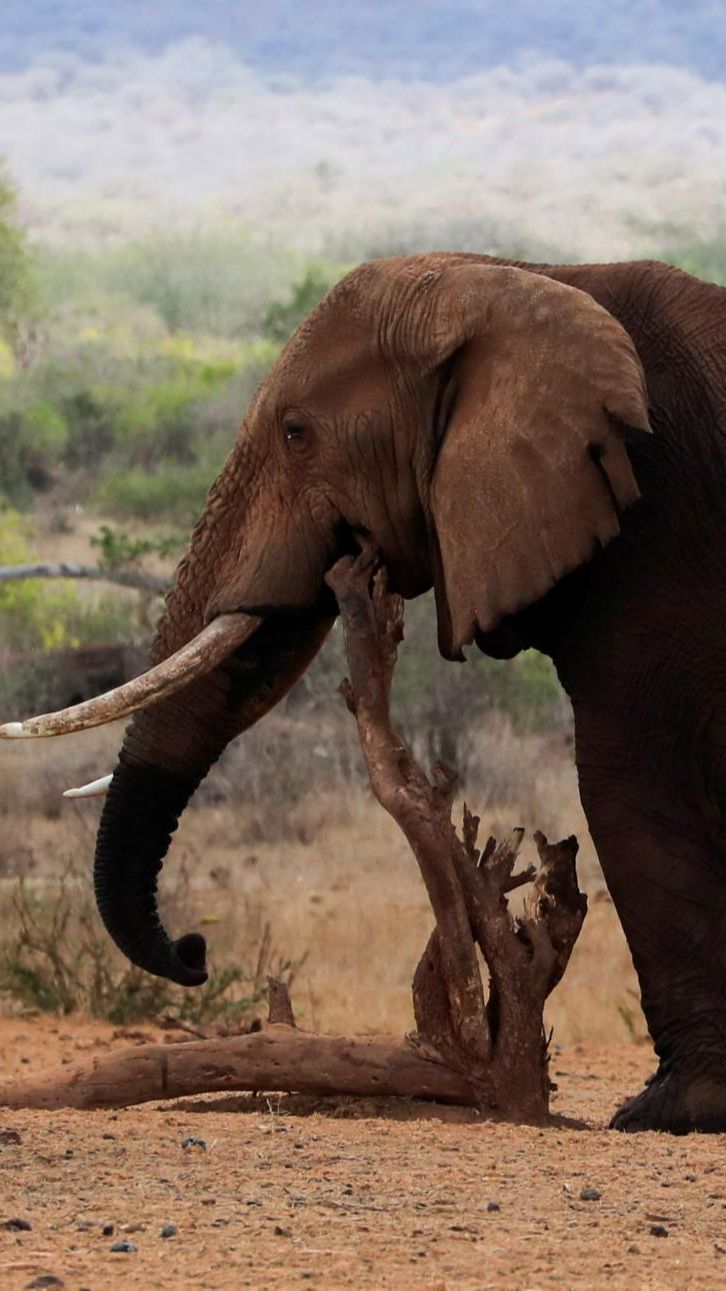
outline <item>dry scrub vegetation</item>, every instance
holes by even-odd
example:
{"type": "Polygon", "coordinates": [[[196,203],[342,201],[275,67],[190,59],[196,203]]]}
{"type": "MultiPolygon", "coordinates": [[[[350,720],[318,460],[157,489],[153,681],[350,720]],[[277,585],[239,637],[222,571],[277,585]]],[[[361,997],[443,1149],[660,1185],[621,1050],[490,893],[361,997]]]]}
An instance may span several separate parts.
{"type": "MultiPolygon", "coordinates": [[[[364,782],[352,724],[330,712],[315,720],[276,713],[228,751],[184,816],[162,879],[162,910],[174,933],[202,927],[210,942],[214,975],[204,992],[185,992],[129,969],[111,946],[93,911],[90,871],[98,802],[64,803],[61,789],[111,769],[121,736],[121,727],[51,741],[5,746],[0,752],[3,789],[0,840],[0,980],[6,1012],[48,1007],[59,1012],[80,1010],[123,1023],[169,1014],[190,1026],[241,1023],[255,1012],[267,971],[296,976],[295,996],[301,1024],[322,1031],[405,1031],[411,1027],[410,979],[433,920],[414,861],[396,827],[375,804],[364,782]]],[[[466,737],[467,798],[482,815],[482,830],[501,836],[514,824],[543,828],[553,838],[575,831],[581,839],[580,884],[590,895],[590,914],[563,984],[555,992],[547,1008],[555,1044],[620,1042],[645,1036],[635,980],[625,943],[602,879],[579,806],[570,749],[561,735],[518,734],[504,716],[493,714],[466,737]]]]}

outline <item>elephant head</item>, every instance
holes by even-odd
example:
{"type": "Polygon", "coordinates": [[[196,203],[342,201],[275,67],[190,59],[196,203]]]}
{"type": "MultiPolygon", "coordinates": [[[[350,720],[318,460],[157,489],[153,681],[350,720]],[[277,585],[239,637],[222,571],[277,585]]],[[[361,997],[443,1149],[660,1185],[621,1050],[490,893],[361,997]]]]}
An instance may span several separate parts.
{"type": "Polygon", "coordinates": [[[637,489],[622,437],[623,426],[648,429],[644,375],[629,336],[610,314],[584,292],[522,269],[442,253],[363,264],[335,287],[295,333],[250,405],[230,456],[215,484],[169,598],[153,652],[159,672],[194,640],[195,662],[160,699],[151,670],[140,710],[127,730],[98,831],[95,884],[99,908],[111,935],[135,964],[187,985],[204,981],[205,941],[196,933],[171,943],[156,914],[156,878],[180,813],[208,769],[229,742],[273,706],[308,666],[336,615],[324,574],[362,536],[380,550],[392,587],[408,598],[435,587],[441,652],[460,659],[462,647],[536,599],[618,533],[620,509],[637,499],[637,489]],[[205,630],[228,623],[233,633],[205,657],[205,630]]]}

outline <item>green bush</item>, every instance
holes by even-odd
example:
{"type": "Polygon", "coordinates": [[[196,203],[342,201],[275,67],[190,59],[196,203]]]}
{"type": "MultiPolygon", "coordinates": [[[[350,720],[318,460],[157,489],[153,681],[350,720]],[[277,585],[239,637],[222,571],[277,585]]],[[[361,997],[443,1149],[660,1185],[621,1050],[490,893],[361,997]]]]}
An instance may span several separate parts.
{"type": "MultiPolygon", "coordinates": [[[[87,589],[80,595],[76,583],[29,579],[0,583],[0,642],[8,649],[26,654],[32,651],[71,648],[86,645],[126,642],[141,634],[140,624],[134,628],[134,615],[127,602],[115,594],[87,589]]],[[[31,562],[26,524],[15,511],[0,511],[0,564],[22,564],[31,562]]]]}
{"type": "Polygon", "coordinates": [[[48,401],[44,400],[30,406],[23,414],[23,440],[27,449],[52,462],[57,462],[61,460],[68,444],[69,432],[66,420],[48,401]]]}
{"type": "Polygon", "coordinates": [[[38,256],[37,279],[51,310],[57,311],[80,299],[112,298],[152,309],[171,333],[186,332],[223,337],[252,337],[260,333],[267,308],[280,297],[300,271],[300,255],[290,250],[265,244],[242,229],[224,229],[152,234],[141,241],[110,249],[74,250],[45,248],[38,256]]]}
{"type": "MultiPolygon", "coordinates": [[[[17,881],[12,899],[13,930],[0,947],[0,996],[25,1009],[30,1008],[61,1015],[78,1012],[122,1025],[158,1020],[164,1014],[189,1027],[213,1023],[237,1027],[254,1014],[266,994],[268,973],[291,983],[302,962],[282,957],[272,947],[269,923],[264,926],[259,943],[246,948],[250,957],[245,968],[236,963],[213,967],[207,982],[199,990],[189,991],[141,971],[121,958],[101,925],[95,907],[88,875],[71,862],[48,893],[40,895],[22,877],[17,881]]],[[[177,898],[188,901],[182,878],[177,898]]]]}
{"type": "Polygon", "coordinates": [[[285,342],[292,333],[314,308],[334,284],[348,269],[320,263],[313,263],[308,268],[303,278],[292,285],[290,298],[284,302],[275,302],[268,309],[264,319],[264,330],[266,335],[276,341],[285,342]]]}
{"type": "Polygon", "coordinates": [[[149,521],[165,520],[189,527],[194,523],[203,510],[207,493],[224,459],[223,452],[217,465],[204,461],[190,465],[168,464],[153,472],[137,467],[108,473],[98,491],[96,501],[101,510],[124,519],[133,518],[149,521]]]}
{"type": "Polygon", "coordinates": [[[0,334],[14,349],[22,349],[26,330],[32,324],[38,313],[39,301],[32,275],[32,267],[24,234],[15,222],[15,192],[4,171],[0,168],[0,334]]]}
{"type": "Polygon", "coordinates": [[[726,284],[726,230],[709,239],[693,239],[689,236],[682,234],[673,239],[660,254],[661,258],[700,278],[720,284],[726,284]]]}

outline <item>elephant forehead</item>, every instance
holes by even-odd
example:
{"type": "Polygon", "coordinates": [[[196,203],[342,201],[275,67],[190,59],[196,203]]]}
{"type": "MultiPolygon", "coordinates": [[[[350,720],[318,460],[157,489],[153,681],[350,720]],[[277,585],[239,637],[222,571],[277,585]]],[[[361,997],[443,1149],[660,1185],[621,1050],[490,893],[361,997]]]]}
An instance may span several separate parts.
{"type": "Polygon", "coordinates": [[[307,409],[324,417],[371,410],[380,406],[395,376],[391,367],[376,349],[372,335],[365,335],[360,328],[341,325],[340,334],[311,335],[301,338],[284,353],[261,394],[259,410],[265,416],[284,416],[288,410],[303,412],[307,409]]]}

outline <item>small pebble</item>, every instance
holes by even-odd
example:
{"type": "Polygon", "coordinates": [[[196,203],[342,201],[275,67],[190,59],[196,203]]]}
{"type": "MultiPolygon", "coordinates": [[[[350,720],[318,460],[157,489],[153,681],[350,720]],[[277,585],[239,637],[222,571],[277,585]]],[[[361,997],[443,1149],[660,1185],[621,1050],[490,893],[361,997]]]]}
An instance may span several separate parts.
{"type": "Polygon", "coordinates": [[[664,1238],[668,1236],[668,1230],[663,1224],[652,1224],[649,1231],[651,1236],[655,1237],[664,1238]]]}
{"type": "Polygon", "coordinates": [[[63,1280],[51,1274],[44,1274],[38,1276],[25,1285],[26,1291],[34,1291],[41,1288],[63,1287],[65,1284],[63,1280]]]}
{"type": "Polygon", "coordinates": [[[170,1223],[163,1226],[160,1231],[160,1236],[163,1238],[170,1238],[176,1236],[178,1231],[176,1226],[170,1223]]]}
{"type": "Polygon", "coordinates": [[[127,1240],[122,1240],[113,1244],[110,1249],[113,1253],[134,1253],[138,1251],[138,1247],[134,1243],[127,1240]]]}
{"type": "Polygon", "coordinates": [[[635,1254],[640,1254],[640,1249],[637,1244],[632,1243],[627,1249],[628,1253],[635,1254]]]}
{"type": "Polygon", "coordinates": [[[206,1151],[206,1141],[203,1139],[190,1136],[181,1141],[181,1145],[182,1149],[187,1150],[191,1148],[198,1148],[203,1151],[206,1151]]]}
{"type": "Polygon", "coordinates": [[[597,1201],[601,1199],[602,1194],[598,1189],[589,1186],[583,1188],[580,1193],[580,1200],[585,1201],[597,1201]]]}
{"type": "Polygon", "coordinates": [[[20,1144],[22,1142],[21,1137],[18,1131],[12,1128],[5,1128],[0,1131],[0,1145],[20,1144]]]}
{"type": "Polygon", "coordinates": [[[291,1237],[291,1230],[284,1227],[280,1225],[275,1225],[273,1232],[275,1236],[284,1237],[291,1237]]]}
{"type": "Polygon", "coordinates": [[[501,1210],[501,1206],[499,1202],[493,1201],[489,1201],[487,1205],[487,1210],[489,1213],[500,1212],[501,1210]]]}
{"type": "Polygon", "coordinates": [[[28,1220],[21,1218],[11,1218],[1,1223],[0,1227],[5,1230],[10,1231],[32,1231],[32,1225],[28,1220]]]}
{"type": "Polygon", "coordinates": [[[114,1232],[114,1223],[108,1223],[104,1224],[101,1231],[103,1236],[108,1237],[113,1236],[114,1232]]]}

